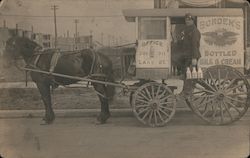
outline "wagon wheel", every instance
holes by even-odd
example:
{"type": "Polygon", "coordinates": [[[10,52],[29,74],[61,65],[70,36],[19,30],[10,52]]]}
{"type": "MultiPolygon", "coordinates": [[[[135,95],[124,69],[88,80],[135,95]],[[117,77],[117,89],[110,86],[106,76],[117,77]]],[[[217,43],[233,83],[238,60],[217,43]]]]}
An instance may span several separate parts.
{"type": "Polygon", "coordinates": [[[175,112],[176,104],[176,100],[175,96],[171,91],[166,85],[155,82],[151,82],[143,85],[136,90],[133,96],[132,101],[132,107],[134,115],[136,116],[139,121],[146,125],[148,125],[152,127],[160,126],[164,126],[173,116],[175,112]]]}
{"type": "Polygon", "coordinates": [[[238,120],[247,112],[248,106],[250,102],[249,83],[240,72],[233,68],[228,66],[222,65],[216,65],[218,66],[213,66],[207,69],[204,73],[204,79],[198,79],[193,86],[192,90],[192,94],[186,100],[189,105],[194,112],[200,117],[207,122],[214,125],[223,125],[231,123],[238,120]]]}
{"type": "MultiPolygon", "coordinates": [[[[142,86],[144,84],[151,82],[156,82],[152,80],[150,80],[140,79],[139,82],[134,83],[133,86],[136,87],[135,90],[139,88],[138,87],[142,86]]],[[[129,100],[130,106],[132,106],[132,102],[134,95],[135,91],[131,91],[130,93],[129,100]]]]}

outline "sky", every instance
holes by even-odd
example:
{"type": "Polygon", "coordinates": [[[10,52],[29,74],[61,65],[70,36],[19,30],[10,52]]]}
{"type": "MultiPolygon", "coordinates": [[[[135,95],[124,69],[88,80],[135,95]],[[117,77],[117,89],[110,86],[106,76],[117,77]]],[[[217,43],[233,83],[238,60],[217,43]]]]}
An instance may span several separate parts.
{"type": "Polygon", "coordinates": [[[103,41],[107,41],[108,38],[113,38],[122,41],[133,42],[135,39],[135,24],[126,22],[122,14],[122,10],[125,9],[153,8],[153,0],[4,0],[0,8],[0,27],[4,20],[6,20],[7,27],[14,28],[17,22],[19,28],[26,30],[31,30],[32,25],[35,33],[36,32],[54,34],[54,26],[53,11],[50,6],[55,5],[59,8],[56,10],[57,18],[57,22],[58,36],[62,36],[66,35],[68,30],[71,37],[75,32],[75,25],[74,20],[78,19],[80,23],[77,24],[79,35],[87,35],[92,34],[96,40],[100,41],[102,36],[103,41]]]}

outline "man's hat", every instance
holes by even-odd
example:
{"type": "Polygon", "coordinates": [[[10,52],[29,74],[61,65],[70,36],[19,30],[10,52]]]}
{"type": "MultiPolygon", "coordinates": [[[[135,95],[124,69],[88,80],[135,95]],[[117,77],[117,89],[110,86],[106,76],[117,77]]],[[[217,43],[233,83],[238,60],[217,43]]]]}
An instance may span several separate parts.
{"type": "Polygon", "coordinates": [[[186,13],[185,15],[185,19],[194,20],[194,19],[191,13],[186,13]]]}

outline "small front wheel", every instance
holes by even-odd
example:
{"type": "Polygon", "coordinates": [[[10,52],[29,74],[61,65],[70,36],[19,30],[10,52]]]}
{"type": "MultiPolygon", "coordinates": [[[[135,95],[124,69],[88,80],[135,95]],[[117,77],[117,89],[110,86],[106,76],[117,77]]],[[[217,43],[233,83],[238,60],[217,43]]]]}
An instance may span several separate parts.
{"type": "Polygon", "coordinates": [[[175,113],[176,107],[176,99],[170,88],[163,84],[162,84],[155,82],[150,82],[141,86],[137,89],[133,95],[132,100],[132,107],[134,115],[136,116],[139,121],[146,125],[153,127],[163,126],[169,122],[175,113]]]}

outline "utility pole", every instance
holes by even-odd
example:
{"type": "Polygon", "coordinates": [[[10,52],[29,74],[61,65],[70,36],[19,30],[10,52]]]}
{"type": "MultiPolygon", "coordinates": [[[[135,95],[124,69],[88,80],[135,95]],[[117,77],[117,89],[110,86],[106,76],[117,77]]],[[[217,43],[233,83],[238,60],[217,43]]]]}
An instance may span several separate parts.
{"type": "Polygon", "coordinates": [[[57,29],[56,16],[56,11],[58,8],[58,6],[54,5],[52,6],[51,7],[51,8],[54,12],[54,18],[55,32],[55,48],[57,48],[57,29]]]}
{"type": "Polygon", "coordinates": [[[75,26],[75,48],[77,51],[77,42],[78,44],[77,39],[78,41],[77,37],[78,37],[77,25],[79,22],[79,20],[77,19],[74,20],[75,26]]]}
{"type": "Polygon", "coordinates": [[[102,31],[101,36],[101,44],[104,45],[104,44],[103,41],[104,43],[103,39],[104,33],[102,31]]]}
{"type": "Polygon", "coordinates": [[[6,20],[4,20],[3,23],[3,27],[6,28],[6,20]]]}
{"type": "Polygon", "coordinates": [[[93,48],[93,30],[90,30],[90,37],[89,44],[89,48],[93,48]]]}

